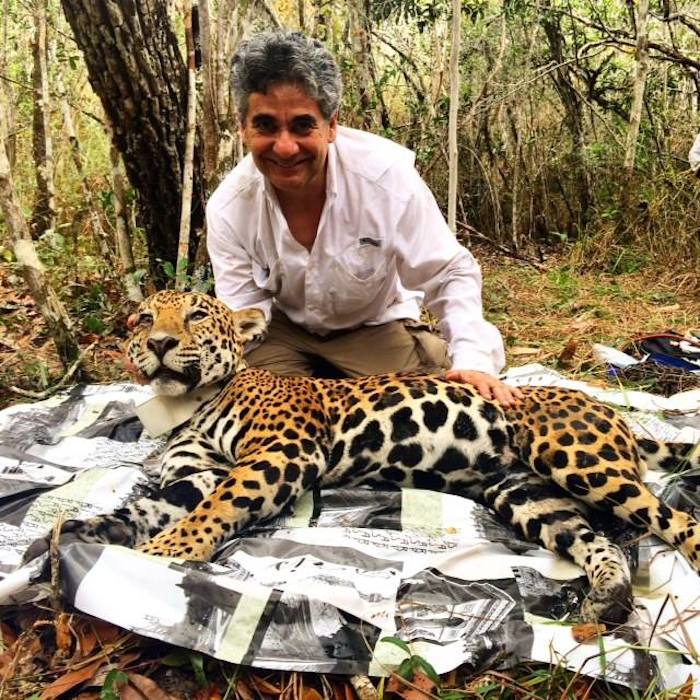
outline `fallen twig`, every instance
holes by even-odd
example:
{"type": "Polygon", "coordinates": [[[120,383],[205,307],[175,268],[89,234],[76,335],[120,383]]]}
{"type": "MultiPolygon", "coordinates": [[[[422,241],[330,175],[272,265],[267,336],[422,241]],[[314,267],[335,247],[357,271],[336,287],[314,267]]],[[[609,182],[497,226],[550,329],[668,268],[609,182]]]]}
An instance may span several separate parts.
{"type": "Polygon", "coordinates": [[[61,389],[72,379],[85,357],[95,346],[97,342],[93,342],[82,351],[79,356],[59,381],[53,386],[48,388],[42,392],[36,392],[19,388],[20,387],[10,386],[9,389],[14,393],[37,400],[42,400],[48,398],[61,389]]]}
{"type": "Polygon", "coordinates": [[[369,677],[365,675],[358,675],[354,675],[349,678],[350,683],[356,692],[360,700],[378,700],[378,695],[377,691],[369,677]]]}
{"type": "Polygon", "coordinates": [[[521,261],[531,266],[540,272],[545,270],[545,267],[539,263],[527,257],[512,250],[506,246],[490,239],[490,238],[473,227],[459,220],[457,223],[458,228],[463,230],[494,247],[505,255],[521,261]]]}

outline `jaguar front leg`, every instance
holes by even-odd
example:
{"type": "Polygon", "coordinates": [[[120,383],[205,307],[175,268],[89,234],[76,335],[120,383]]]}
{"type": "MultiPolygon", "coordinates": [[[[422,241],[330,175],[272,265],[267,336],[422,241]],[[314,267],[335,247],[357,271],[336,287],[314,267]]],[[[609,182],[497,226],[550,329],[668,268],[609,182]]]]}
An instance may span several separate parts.
{"type": "MultiPolygon", "coordinates": [[[[98,515],[83,520],[75,519],[65,521],[61,526],[60,543],[65,544],[73,542],[112,544],[135,547],[146,542],[162,530],[179,521],[195,508],[197,504],[210,494],[231,469],[230,462],[224,464],[218,455],[195,437],[186,429],[169,444],[163,456],[160,486],[152,495],[139,498],[112,512],[98,515]]],[[[24,554],[23,561],[30,561],[48,550],[51,537],[51,533],[33,542],[24,554]]]]}
{"type": "Polygon", "coordinates": [[[182,558],[188,560],[205,561],[210,559],[219,545],[248,525],[272,518],[280,513],[318,480],[324,463],[320,455],[292,460],[282,451],[269,449],[238,459],[235,467],[210,495],[196,506],[193,511],[169,528],[161,532],[139,548],[143,552],[155,555],[182,558]]]}

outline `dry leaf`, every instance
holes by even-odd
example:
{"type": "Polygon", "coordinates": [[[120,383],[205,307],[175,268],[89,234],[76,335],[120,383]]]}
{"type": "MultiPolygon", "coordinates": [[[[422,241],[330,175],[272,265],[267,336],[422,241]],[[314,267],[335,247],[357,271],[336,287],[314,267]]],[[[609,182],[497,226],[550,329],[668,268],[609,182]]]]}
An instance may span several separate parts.
{"type": "Polygon", "coordinates": [[[579,643],[585,642],[603,635],[606,631],[606,625],[594,623],[582,623],[573,626],[571,629],[574,640],[579,643]]]}
{"type": "Polygon", "coordinates": [[[0,623],[0,633],[2,645],[3,649],[7,649],[13,646],[17,639],[17,635],[8,624],[4,623],[0,623]]]}
{"type": "Polygon", "coordinates": [[[205,688],[200,689],[195,695],[193,700],[222,700],[222,696],[219,689],[213,684],[205,688]]]}
{"type": "Polygon", "coordinates": [[[66,657],[72,646],[73,638],[70,622],[71,620],[71,615],[62,611],[57,617],[54,622],[56,644],[57,650],[62,652],[66,657]]]}
{"type": "Polygon", "coordinates": [[[514,356],[533,355],[540,353],[541,350],[538,348],[519,346],[517,346],[509,349],[509,354],[514,356]]]}
{"type": "Polygon", "coordinates": [[[244,700],[256,700],[256,696],[246,682],[241,678],[239,678],[236,683],[236,693],[244,700]]]}
{"type": "Polygon", "coordinates": [[[671,700],[693,700],[696,696],[693,695],[694,685],[694,681],[692,673],[678,690],[677,695],[671,700]]]}
{"type": "Polygon", "coordinates": [[[385,691],[397,694],[405,700],[426,700],[435,689],[435,684],[424,674],[419,671],[415,671],[410,686],[395,674],[391,677],[385,691]]]}
{"type": "Polygon", "coordinates": [[[559,355],[558,360],[559,364],[564,368],[571,367],[572,361],[576,352],[578,344],[575,339],[569,339],[559,355]]]}
{"type": "Polygon", "coordinates": [[[95,648],[97,644],[97,637],[91,623],[81,619],[80,623],[75,627],[75,632],[77,639],[76,651],[74,657],[77,659],[89,656],[95,648]]]}
{"type": "MultiPolygon", "coordinates": [[[[128,672],[129,684],[135,688],[140,694],[144,698],[148,700],[173,700],[173,696],[164,691],[151,679],[143,675],[131,672],[128,672]]],[[[122,692],[121,697],[123,698],[127,697],[122,692]]]]}
{"type": "Polygon", "coordinates": [[[100,658],[78,670],[68,672],[54,681],[42,691],[41,700],[51,700],[58,697],[62,694],[93,677],[96,671],[105,663],[105,659],[100,658]]]}
{"type": "Polygon", "coordinates": [[[91,623],[93,632],[94,632],[100,645],[104,646],[117,640],[124,632],[122,629],[108,622],[94,618],[91,623]]]}
{"type": "Polygon", "coordinates": [[[322,700],[322,697],[318,691],[312,687],[303,687],[301,694],[301,700],[322,700]]]}
{"type": "Polygon", "coordinates": [[[250,682],[255,686],[258,691],[269,694],[278,695],[282,692],[280,688],[268,681],[255,675],[250,675],[249,678],[250,682]]]}

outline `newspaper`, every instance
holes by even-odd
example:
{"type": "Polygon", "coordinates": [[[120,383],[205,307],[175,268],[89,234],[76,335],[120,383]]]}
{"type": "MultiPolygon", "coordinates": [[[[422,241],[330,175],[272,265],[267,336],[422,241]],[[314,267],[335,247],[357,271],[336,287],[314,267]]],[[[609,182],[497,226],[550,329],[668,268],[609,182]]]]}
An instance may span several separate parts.
{"type": "MultiPolygon", "coordinates": [[[[229,661],[263,668],[350,674],[388,675],[405,657],[401,649],[381,640],[389,635],[403,639],[442,674],[462,664],[472,669],[503,669],[526,659],[555,664],[636,688],[677,686],[693,676],[696,696],[700,694],[697,642],[700,638],[700,581],[685,560],[652,538],[642,538],[632,549],[636,608],[628,625],[614,635],[586,643],[576,643],[570,629],[587,589],[587,581],[576,565],[519,538],[484,507],[459,496],[409,489],[395,492],[335,489],[305,493],[293,512],[249,531],[222,547],[212,563],[191,563],[148,556],[121,547],[74,543],[62,547],[62,595],[78,609],[145,635],[229,661]]],[[[135,416],[136,407],[151,396],[149,390],[128,385],[74,387],[60,396],[39,404],[15,406],[0,413],[0,602],[14,605],[44,595],[45,581],[41,559],[21,567],[21,553],[34,538],[48,532],[57,518],[83,517],[112,510],[155,487],[158,457],[165,440],[147,438],[135,416]]],[[[640,432],[657,432],[700,442],[700,436],[664,422],[660,408],[655,414],[630,412],[640,432]]],[[[545,367],[530,364],[508,378],[518,383],[571,383],[545,367]]],[[[657,478],[657,486],[689,505],[700,504],[694,484],[657,478]]],[[[601,390],[576,383],[590,393],[601,390]]]]}

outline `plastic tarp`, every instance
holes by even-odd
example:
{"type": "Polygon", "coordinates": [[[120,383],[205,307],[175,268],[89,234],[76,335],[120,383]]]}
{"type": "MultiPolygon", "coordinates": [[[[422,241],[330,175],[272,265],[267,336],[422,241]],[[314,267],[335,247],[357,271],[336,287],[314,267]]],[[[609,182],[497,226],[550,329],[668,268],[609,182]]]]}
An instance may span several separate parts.
{"type": "MultiPolygon", "coordinates": [[[[654,680],[669,688],[681,685],[691,674],[695,679],[695,694],[700,696],[700,667],[694,664],[700,644],[700,580],[686,561],[653,538],[638,539],[638,532],[616,533],[637,541],[631,548],[636,608],[627,625],[600,639],[578,644],[572,636],[572,625],[588,585],[578,567],[517,537],[484,507],[458,496],[408,489],[395,492],[341,489],[309,492],[297,504],[293,513],[244,533],[221,549],[212,563],[192,563],[151,557],[121,547],[74,543],[62,547],[60,581],[65,599],[82,611],[151,637],[207,653],[219,659],[263,668],[352,674],[387,675],[405,656],[399,648],[381,640],[386,636],[400,637],[442,673],[465,663],[474,669],[505,668],[525,659],[557,664],[632,687],[645,688],[654,680]]],[[[46,534],[58,518],[81,518],[111,510],[152,488],[157,478],[158,453],[165,440],[147,438],[134,414],[135,406],[151,396],[148,388],[121,385],[79,386],[46,402],[8,407],[0,415],[0,600],[8,606],[44,596],[47,587],[42,559],[20,567],[22,553],[36,537],[46,534]]],[[[630,424],[641,434],[700,443],[700,432],[678,419],[700,409],[700,394],[662,399],[638,392],[610,392],[575,382],[575,386],[624,407],[630,424]],[[659,417],[659,410],[675,410],[674,425],[659,417]]],[[[700,512],[698,476],[683,480],[652,475],[668,499],[700,512]]],[[[570,381],[536,364],[512,371],[511,383],[572,385],[570,381]]]]}

